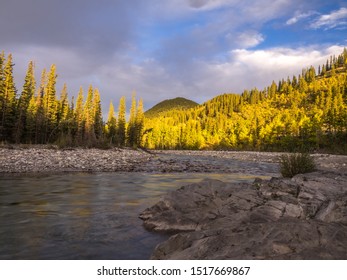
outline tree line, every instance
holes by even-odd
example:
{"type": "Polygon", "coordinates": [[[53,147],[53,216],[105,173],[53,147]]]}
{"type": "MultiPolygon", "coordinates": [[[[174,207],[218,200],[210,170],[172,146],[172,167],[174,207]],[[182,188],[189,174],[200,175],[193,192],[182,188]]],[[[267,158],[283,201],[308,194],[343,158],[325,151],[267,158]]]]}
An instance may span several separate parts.
{"type": "Polygon", "coordinates": [[[144,135],[143,142],[146,147],[154,149],[232,149],[293,151],[298,150],[321,150],[347,153],[347,50],[345,49],[338,57],[332,56],[326,63],[318,67],[318,71],[313,67],[304,69],[300,75],[274,82],[263,90],[254,89],[245,91],[241,94],[224,94],[216,97],[199,106],[189,110],[177,110],[169,111],[156,118],[146,119],[145,128],[148,133],[144,135]]]}
{"type": "Polygon", "coordinates": [[[56,87],[57,77],[55,64],[51,66],[49,71],[43,70],[38,86],[34,74],[35,66],[33,61],[29,63],[22,90],[18,95],[13,76],[13,63],[11,53],[5,58],[4,52],[0,53],[0,143],[57,144],[61,146],[104,147],[116,146],[145,147],[151,149],[236,149],[259,150],[282,150],[293,151],[299,149],[324,150],[347,153],[347,50],[337,57],[333,56],[316,70],[313,66],[303,70],[301,74],[275,82],[263,89],[244,90],[242,94],[223,94],[191,109],[174,109],[147,118],[144,114],[142,100],[136,100],[135,94],[132,95],[129,118],[126,118],[126,101],[124,96],[120,98],[117,115],[112,101],[110,105],[107,120],[102,119],[101,103],[99,90],[90,85],[85,95],[81,86],[76,98],[69,98],[66,83],[58,95],[56,87]]]}
{"type": "Polygon", "coordinates": [[[29,62],[23,87],[20,93],[18,94],[13,75],[13,59],[10,53],[6,58],[4,52],[0,52],[0,143],[49,144],[47,143],[57,144],[63,147],[70,146],[96,147],[119,146],[129,146],[134,147],[140,144],[144,121],[143,106],[142,100],[136,101],[136,97],[133,93],[129,122],[126,121],[126,101],[124,96],[120,98],[118,116],[116,117],[113,104],[111,103],[107,121],[103,122],[100,95],[99,90],[90,85],[85,98],[84,90],[81,86],[76,101],[73,95],[69,100],[67,85],[65,83],[58,98],[56,86],[57,78],[56,65],[52,65],[49,71],[43,69],[39,85],[37,85],[35,74],[35,66],[33,61],[29,62]]]}

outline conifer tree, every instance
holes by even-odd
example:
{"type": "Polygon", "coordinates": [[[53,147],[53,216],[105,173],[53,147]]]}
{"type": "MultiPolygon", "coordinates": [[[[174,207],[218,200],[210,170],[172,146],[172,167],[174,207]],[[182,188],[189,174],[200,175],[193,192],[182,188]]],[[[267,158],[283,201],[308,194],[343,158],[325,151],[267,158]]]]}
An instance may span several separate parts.
{"type": "Polygon", "coordinates": [[[27,134],[27,126],[32,124],[29,125],[27,121],[28,109],[30,101],[34,95],[36,90],[36,83],[34,73],[34,64],[32,60],[28,66],[27,73],[25,78],[25,82],[23,86],[23,89],[18,101],[17,111],[18,115],[16,124],[15,139],[15,143],[26,142],[29,140],[27,134]]]}
{"type": "Polygon", "coordinates": [[[132,100],[131,104],[129,120],[127,130],[127,140],[128,146],[132,147],[136,146],[136,95],[134,92],[132,95],[132,100]]]}
{"type": "Polygon", "coordinates": [[[3,127],[3,117],[5,102],[5,76],[4,71],[5,59],[5,55],[3,51],[0,54],[0,141],[5,139],[4,138],[3,132],[4,134],[3,127]]]}
{"type": "Polygon", "coordinates": [[[12,61],[12,54],[9,54],[4,68],[4,75],[3,98],[3,102],[1,110],[0,127],[2,131],[1,135],[2,139],[0,140],[6,140],[12,142],[13,138],[14,129],[16,121],[16,90],[13,75],[13,67],[14,65],[12,61]]]}
{"type": "Polygon", "coordinates": [[[135,142],[137,147],[141,147],[142,133],[143,133],[144,125],[144,119],[143,102],[141,98],[138,103],[138,106],[136,111],[135,122],[135,142]]]}
{"type": "Polygon", "coordinates": [[[56,130],[58,123],[58,102],[56,96],[56,77],[57,79],[56,70],[56,66],[53,64],[50,69],[48,76],[46,95],[45,101],[46,101],[45,107],[46,121],[46,132],[47,142],[53,142],[55,136],[56,130]]]}
{"type": "Polygon", "coordinates": [[[66,83],[64,83],[60,96],[58,103],[57,121],[58,125],[58,131],[60,135],[59,138],[60,143],[66,145],[71,145],[72,143],[71,135],[72,123],[71,109],[69,105],[68,94],[67,86],[66,83]]]}
{"type": "Polygon", "coordinates": [[[117,145],[122,147],[125,146],[126,142],[126,100],[124,96],[120,98],[119,105],[118,113],[117,128],[117,134],[116,141],[117,145]]]}
{"type": "Polygon", "coordinates": [[[101,105],[100,94],[98,89],[95,89],[94,92],[93,104],[94,116],[94,125],[95,135],[97,139],[100,139],[102,137],[103,127],[102,112],[101,105]]]}
{"type": "Polygon", "coordinates": [[[94,125],[95,117],[93,105],[94,91],[92,86],[90,84],[88,91],[86,102],[85,102],[83,110],[84,122],[84,141],[87,141],[88,145],[92,145],[94,144],[96,139],[95,134],[94,125]]]}
{"type": "Polygon", "coordinates": [[[75,110],[74,111],[74,117],[76,124],[75,140],[77,145],[81,145],[82,143],[84,131],[84,123],[83,104],[83,98],[84,100],[83,93],[83,89],[81,86],[77,97],[75,110]]]}
{"type": "Polygon", "coordinates": [[[115,115],[114,107],[112,102],[110,102],[109,110],[106,125],[106,131],[107,137],[112,145],[116,143],[117,123],[115,115]]]}

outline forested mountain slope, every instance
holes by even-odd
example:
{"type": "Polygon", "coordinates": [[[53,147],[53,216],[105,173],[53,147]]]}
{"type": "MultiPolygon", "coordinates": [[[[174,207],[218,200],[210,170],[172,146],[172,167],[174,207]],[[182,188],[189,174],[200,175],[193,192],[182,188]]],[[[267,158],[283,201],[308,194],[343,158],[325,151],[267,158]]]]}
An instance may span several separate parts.
{"type": "Polygon", "coordinates": [[[224,94],[216,97],[197,107],[183,111],[172,111],[162,115],[158,118],[146,119],[144,128],[149,132],[144,135],[143,143],[147,148],[164,149],[241,149],[264,150],[320,150],[325,149],[337,152],[347,152],[347,54],[346,50],[337,57],[334,56],[316,70],[312,67],[303,70],[302,74],[291,78],[283,79],[277,83],[274,82],[263,90],[253,89],[244,91],[241,95],[233,94],[224,94]]]}
{"type": "Polygon", "coordinates": [[[199,105],[199,104],[191,100],[185,98],[179,97],[177,97],[177,98],[165,100],[157,104],[145,112],[145,117],[150,118],[158,117],[162,114],[169,111],[174,110],[181,110],[193,108],[199,105]]]}

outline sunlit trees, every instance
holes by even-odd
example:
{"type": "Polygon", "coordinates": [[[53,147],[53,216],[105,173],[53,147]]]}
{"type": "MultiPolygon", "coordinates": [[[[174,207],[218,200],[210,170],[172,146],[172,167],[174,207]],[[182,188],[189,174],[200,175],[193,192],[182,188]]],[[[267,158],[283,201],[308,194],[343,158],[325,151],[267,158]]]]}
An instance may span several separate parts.
{"type": "Polygon", "coordinates": [[[27,72],[26,74],[22,92],[18,100],[16,109],[17,113],[15,129],[14,140],[17,143],[25,142],[29,140],[28,133],[28,110],[30,102],[35,93],[36,89],[36,83],[34,73],[34,64],[32,60],[28,66],[27,72]]]}
{"type": "Polygon", "coordinates": [[[303,70],[300,75],[274,82],[263,90],[256,89],[246,90],[241,94],[222,94],[198,106],[194,105],[186,107],[174,106],[170,110],[170,102],[165,102],[165,108],[157,106],[148,118],[144,112],[142,99],[136,100],[135,94],[132,95],[129,117],[127,121],[126,101],[124,96],[120,98],[117,114],[111,102],[106,123],[102,120],[101,99],[99,90],[90,85],[86,97],[81,86],[76,99],[69,96],[66,83],[62,88],[57,98],[57,80],[56,67],[53,63],[48,73],[43,69],[40,84],[36,87],[34,62],[29,63],[22,91],[17,95],[13,74],[12,54],[5,56],[4,52],[0,52],[0,141],[5,143],[56,144],[63,146],[99,147],[107,143],[107,146],[145,147],[155,149],[240,149],[263,150],[289,150],[294,151],[319,149],[336,150],[347,153],[347,50],[338,56],[333,56],[316,71],[312,66],[303,70]]]}
{"type": "Polygon", "coordinates": [[[110,144],[114,144],[116,143],[117,131],[117,123],[115,115],[114,106],[112,102],[110,102],[108,115],[107,120],[105,127],[105,131],[106,135],[109,140],[110,144]]]}
{"type": "Polygon", "coordinates": [[[126,100],[124,96],[120,98],[118,111],[117,126],[117,131],[116,136],[117,134],[116,141],[117,145],[121,147],[125,146],[126,142],[126,100]]]}
{"type": "MultiPolygon", "coordinates": [[[[0,133],[2,140],[13,139],[13,135],[16,121],[16,89],[14,81],[13,72],[13,67],[14,65],[12,60],[12,56],[13,55],[9,54],[6,61],[5,66],[4,64],[3,74],[0,73],[0,80],[2,77],[3,81],[0,91],[1,91],[1,107],[2,105],[0,116],[0,127],[1,131],[0,133]]],[[[0,59],[3,60],[3,58],[0,59]]]]}

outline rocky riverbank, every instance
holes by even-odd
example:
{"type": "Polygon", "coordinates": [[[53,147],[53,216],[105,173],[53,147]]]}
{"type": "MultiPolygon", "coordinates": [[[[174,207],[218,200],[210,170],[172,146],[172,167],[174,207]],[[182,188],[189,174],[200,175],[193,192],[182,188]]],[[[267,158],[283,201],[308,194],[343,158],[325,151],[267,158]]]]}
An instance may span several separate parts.
{"type": "Polygon", "coordinates": [[[270,180],[257,180],[252,184],[228,184],[214,180],[205,180],[200,183],[182,187],[164,196],[157,204],[141,213],[140,218],[144,220],[144,226],[150,230],[177,233],[164,242],[158,245],[152,255],[152,259],[347,259],[347,174],[323,171],[302,175],[297,175],[292,179],[274,178],[270,180]]]}
{"type": "MultiPolygon", "coordinates": [[[[9,146],[5,147],[0,147],[0,173],[40,173],[44,172],[48,173],[71,172],[143,172],[166,173],[182,172],[219,173],[241,173],[257,175],[274,176],[279,176],[279,170],[278,165],[281,153],[253,152],[225,151],[151,151],[150,153],[142,150],[122,149],[111,149],[107,150],[93,149],[58,149],[53,146],[34,146],[30,147],[16,146],[9,146]]],[[[315,154],[314,157],[318,167],[321,170],[338,170],[342,172],[347,172],[347,156],[315,154]]]]}

